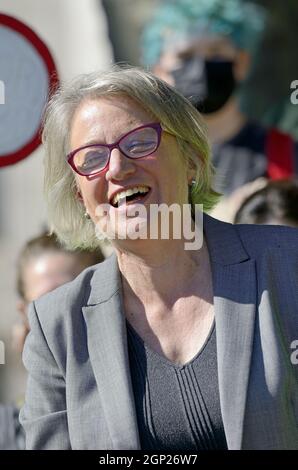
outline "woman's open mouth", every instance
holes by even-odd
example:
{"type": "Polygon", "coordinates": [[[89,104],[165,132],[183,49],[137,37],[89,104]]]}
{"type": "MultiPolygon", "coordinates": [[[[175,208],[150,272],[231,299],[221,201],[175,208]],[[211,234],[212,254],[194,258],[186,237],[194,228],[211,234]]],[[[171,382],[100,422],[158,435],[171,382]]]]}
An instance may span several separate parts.
{"type": "Polygon", "coordinates": [[[146,198],[150,191],[150,188],[147,186],[136,186],[126,190],[120,191],[113,197],[110,203],[114,208],[118,208],[124,205],[127,205],[135,203],[141,202],[146,198]]]}

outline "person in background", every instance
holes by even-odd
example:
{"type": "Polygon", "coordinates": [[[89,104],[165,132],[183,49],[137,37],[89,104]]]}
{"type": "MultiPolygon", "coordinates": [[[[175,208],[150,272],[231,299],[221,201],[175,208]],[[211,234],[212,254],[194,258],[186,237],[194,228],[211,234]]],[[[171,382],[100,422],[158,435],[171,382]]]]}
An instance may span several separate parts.
{"type": "Polygon", "coordinates": [[[241,206],[236,213],[234,223],[239,224],[255,224],[278,225],[282,225],[298,227],[298,179],[289,180],[269,181],[265,187],[255,192],[245,199],[241,206]]]}
{"type": "Polygon", "coordinates": [[[25,339],[29,331],[29,327],[27,315],[28,306],[32,301],[37,299],[42,295],[69,281],[73,280],[81,271],[88,267],[101,262],[104,260],[104,254],[99,248],[95,251],[82,250],[70,251],[63,247],[59,242],[55,234],[44,233],[28,241],[25,245],[20,253],[17,263],[17,290],[19,297],[17,308],[21,318],[21,323],[16,323],[13,328],[12,338],[14,347],[17,351],[22,352],[25,339]]]}
{"type": "MultiPolygon", "coordinates": [[[[252,58],[261,38],[266,22],[266,11],[254,3],[240,0],[168,0],[159,5],[144,29],[142,37],[142,62],[158,76],[177,88],[186,97],[204,114],[213,149],[213,163],[217,169],[215,183],[215,189],[228,197],[239,187],[260,177],[276,179],[289,177],[298,172],[298,148],[291,137],[275,129],[266,129],[260,124],[249,119],[240,108],[240,93],[241,87],[251,70],[252,58]]],[[[225,220],[225,198],[213,214],[225,220]]]]}
{"type": "MultiPolygon", "coordinates": [[[[14,324],[12,331],[12,339],[14,349],[22,353],[26,337],[30,330],[27,313],[29,303],[38,298],[42,295],[53,290],[57,287],[72,280],[82,271],[86,268],[101,262],[104,260],[104,256],[99,247],[96,251],[89,251],[85,250],[77,251],[70,251],[65,249],[58,241],[54,234],[50,235],[45,232],[27,242],[20,253],[17,264],[17,290],[19,297],[17,308],[21,316],[21,321],[14,324]]],[[[25,448],[24,434],[18,419],[19,411],[18,406],[0,404],[0,426],[4,429],[0,434],[0,450],[16,450],[25,448]]]]}

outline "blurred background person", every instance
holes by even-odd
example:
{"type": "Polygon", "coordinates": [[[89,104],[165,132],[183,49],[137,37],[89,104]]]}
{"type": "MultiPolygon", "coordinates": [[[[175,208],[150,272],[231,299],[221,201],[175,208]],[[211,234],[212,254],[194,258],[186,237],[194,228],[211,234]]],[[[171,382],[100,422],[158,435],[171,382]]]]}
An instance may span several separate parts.
{"type": "MultiPolygon", "coordinates": [[[[29,303],[38,298],[42,295],[53,290],[63,284],[72,280],[82,271],[88,267],[99,263],[104,260],[104,254],[99,248],[95,251],[89,251],[85,250],[77,251],[69,251],[60,244],[54,234],[50,235],[46,232],[28,241],[23,248],[19,256],[17,266],[17,289],[19,297],[17,308],[19,313],[21,314],[20,321],[14,324],[12,331],[12,339],[14,349],[22,353],[25,340],[30,328],[28,323],[27,312],[29,303]]],[[[12,405],[0,405],[0,429],[4,430],[0,434],[0,450],[16,450],[24,448],[24,435],[18,419],[20,402],[16,406],[12,405]]]]}
{"type": "Polygon", "coordinates": [[[13,330],[13,344],[15,349],[22,352],[26,336],[29,331],[29,326],[27,316],[27,311],[29,303],[37,299],[42,295],[53,290],[57,287],[72,280],[82,271],[88,267],[99,263],[104,260],[104,255],[100,248],[95,251],[79,250],[81,251],[70,251],[63,247],[58,241],[55,234],[49,234],[45,232],[27,242],[20,253],[17,264],[17,289],[19,297],[17,308],[21,316],[21,323],[15,323],[13,330]]]}
{"type": "MultiPolygon", "coordinates": [[[[262,38],[266,22],[265,10],[252,2],[240,0],[168,0],[160,3],[144,29],[142,58],[144,64],[150,67],[155,74],[174,86],[193,103],[196,108],[203,113],[208,125],[210,138],[213,145],[213,162],[217,170],[216,189],[227,196],[241,186],[260,177],[276,179],[293,175],[298,169],[298,153],[292,138],[276,129],[269,129],[247,117],[239,106],[239,94],[243,83],[249,78],[253,58],[262,38]]],[[[220,207],[221,218],[225,220],[224,207],[222,203],[220,207]]]]}
{"type": "Polygon", "coordinates": [[[289,180],[269,181],[265,187],[255,192],[246,198],[236,213],[234,222],[237,224],[255,224],[278,225],[282,225],[298,227],[298,179],[289,180]]]}

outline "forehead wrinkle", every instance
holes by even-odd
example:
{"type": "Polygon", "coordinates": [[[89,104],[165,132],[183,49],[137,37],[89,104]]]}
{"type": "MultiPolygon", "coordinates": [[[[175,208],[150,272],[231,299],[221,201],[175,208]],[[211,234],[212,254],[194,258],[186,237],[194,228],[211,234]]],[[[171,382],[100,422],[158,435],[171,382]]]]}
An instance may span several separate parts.
{"type": "Polygon", "coordinates": [[[152,121],[151,116],[145,109],[131,98],[122,96],[119,100],[115,97],[94,99],[85,100],[75,112],[72,123],[70,137],[70,141],[72,144],[75,137],[74,127],[77,133],[78,119],[81,127],[85,125],[84,136],[84,141],[80,141],[80,146],[96,144],[96,143],[111,144],[118,140],[129,131],[146,123],[152,121]],[[112,127],[105,123],[105,111],[108,111],[107,119],[112,122],[112,127]],[[108,104],[109,108],[102,111],[99,106],[100,102],[104,105],[108,104]]]}

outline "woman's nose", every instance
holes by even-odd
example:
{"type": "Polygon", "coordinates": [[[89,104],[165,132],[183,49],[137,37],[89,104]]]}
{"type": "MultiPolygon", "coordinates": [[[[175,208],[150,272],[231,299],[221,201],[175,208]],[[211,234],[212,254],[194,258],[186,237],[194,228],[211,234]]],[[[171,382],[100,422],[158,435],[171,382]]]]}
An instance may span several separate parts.
{"type": "Polygon", "coordinates": [[[106,180],[110,180],[114,179],[117,180],[121,180],[134,173],[136,168],[135,167],[135,162],[131,159],[127,158],[119,149],[115,148],[111,152],[108,168],[108,170],[106,173],[106,180]]]}

